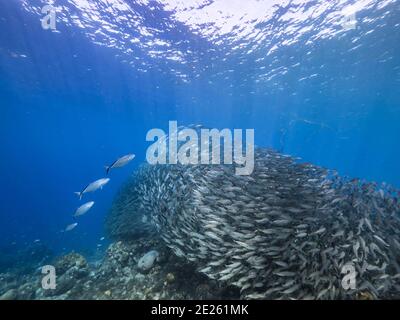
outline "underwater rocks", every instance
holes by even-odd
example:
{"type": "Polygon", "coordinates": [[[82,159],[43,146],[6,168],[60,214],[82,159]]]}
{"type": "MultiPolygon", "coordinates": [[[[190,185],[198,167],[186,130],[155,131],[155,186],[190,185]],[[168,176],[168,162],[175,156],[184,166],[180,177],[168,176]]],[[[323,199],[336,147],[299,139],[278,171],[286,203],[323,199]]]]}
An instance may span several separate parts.
{"type": "Polygon", "coordinates": [[[0,294],[19,300],[44,299],[72,299],[79,298],[84,291],[84,285],[90,280],[90,267],[86,260],[82,255],[73,252],[52,261],[47,262],[55,267],[56,277],[56,289],[43,289],[42,284],[43,275],[41,271],[41,266],[34,271],[20,276],[19,269],[14,270],[19,273],[14,274],[10,271],[10,273],[0,274],[0,294]],[[11,297],[10,293],[11,288],[13,294],[11,297]]]}
{"type": "Polygon", "coordinates": [[[172,283],[175,281],[175,277],[174,273],[168,273],[166,276],[166,282],[171,284],[172,283]]]}
{"type": "Polygon", "coordinates": [[[14,246],[8,247],[4,247],[0,249],[0,300],[28,300],[36,298],[36,291],[39,287],[40,282],[38,276],[31,276],[37,273],[38,268],[50,262],[54,255],[44,244],[35,242],[23,248],[18,248],[14,246]]]}
{"type": "Polygon", "coordinates": [[[63,256],[56,261],[54,265],[57,273],[57,275],[62,275],[72,270],[77,271],[77,270],[81,271],[79,273],[88,271],[87,270],[88,266],[86,259],[80,254],[73,252],[64,256],[63,256]]]}
{"type": "Polygon", "coordinates": [[[33,286],[31,282],[30,281],[29,277],[24,277],[24,279],[22,279],[17,283],[10,288],[10,286],[6,284],[2,283],[0,283],[0,300],[30,300],[35,298],[35,288],[37,288],[37,286],[33,286]]]}
{"type": "Polygon", "coordinates": [[[188,263],[192,263],[196,270],[223,287],[238,287],[242,298],[255,299],[355,299],[360,296],[371,296],[375,299],[399,297],[400,285],[400,210],[399,191],[387,185],[343,178],[335,172],[310,164],[298,163],[294,158],[264,149],[256,149],[254,172],[249,176],[238,176],[234,174],[234,165],[188,165],[142,166],[121,190],[114,203],[106,222],[109,235],[115,239],[135,239],[145,231],[157,234],[175,255],[188,263]],[[357,275],[357,287],[348,291],[342,284],[344,267],[353,268],[357,275]]]}
{"type": "Polygon", "coordinates": [[[31,300],[35,298],[36,294],[37,285],[29,282],[27,282],[18,287],[18,291],[17,298],[19,300],[31,300]]]}
{"type": "MultiPolygon", "coordinates": [[[[98,278],[97,282],[104,282],[100,289],[101,292],[112,291],[108,297],[112,299],[195,299],[193,288],[192,284],[201,283],[209,280],[195,271],[192,265],[177,257],[157,238],[147,237],[133,241],[119,241],[111,244],[106,253],[100,269],[96,273],[98,278]]],[[[210,286],[215,293],[220,291],[214,286],[210,286]]]]}
{"type": "Polygon", "coordinates": [[[111,244],[100,261],[89,264],[83,256],[77,253],[71,253],[57,259],[54,263],[57,273],[56,289],[44,290],[41,286],[41,280],[43,276],[39,270],[22,278],[9,273],[0,275],[0,295],[4,299],[42,299],[46,300],[85,299],[105,300],[116,299],[211,299],[232,299],[240,297],[238,291],[229,292],[217,283],[196,272],[192,265],[177,257],[158,239],[149,238],[142,238],[133,242],[119,241],[111,244]],[[153,250],[158,253],[157,263],[145,272],[138,265],[140,259],[153,250]]]}
{"type": "Polygon", "coordinates": [[[75,296],[75,291],[79,291],[82,287],[86,280],[90,272],[88,264],[85,258],[81,255],[77,253],[73,252],[59,258],[54,264],[57,277],[56,280],[56,288],[52,289],[42,290],[44,296],[50,297],[53,296],[65,295],[66,298],[75,296]]]}
{"type": "MultiPolygon", "coordinates": [[[[112,243],[107,250],[105,260],[102,264],[106,264],[109,266],[114,266],[117,268],[121,266],[132,266],[136,263],[134,254],[135,250],[132,247],[130,243],[126,242],[118,241],[119,242],[112,243]]],[[[118,272],[118,269],[115,271],[118,272]]]]}
{"type": "Polygon", "coordinates": [[[138,268],[143,271],[147,271],[151,269],[158,258],[159,257],[159,253],[157,251],[153,250],[151,250],[142,257],[138,262],[138,268]]]}
{"type": "Polygon", "coordinates": [[[0,296],[0,300],[15,300],[17,298],[18,294],[17,290],[15,289],[11,289],[9,290],[0,296]]]}
{"type": "Polygon", "coordinates": [[[18,268],[16,268],[14,273],[9,272],[0,274],[0,300],[14,300],[18,299],[25,300],[34,299],[37,286],[32,285],[31,278],[28,274],[21,275],[21,270],[18,268]]]}

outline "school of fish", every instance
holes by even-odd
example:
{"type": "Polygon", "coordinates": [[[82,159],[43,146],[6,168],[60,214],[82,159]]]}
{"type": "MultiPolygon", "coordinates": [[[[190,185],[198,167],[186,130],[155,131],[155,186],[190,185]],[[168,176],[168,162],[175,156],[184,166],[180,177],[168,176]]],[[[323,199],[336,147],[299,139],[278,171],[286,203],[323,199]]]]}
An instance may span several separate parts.
{"type": "Polygon", "coordinates": [[[239,288],[244,299],[355,299],[366,295],[375,299],[400,297],[400,210],[399,191],[388,185],[340,177],[337,173],[267,149],[256,148],[254,172],[248,176],[235,176],[235,165],[142,165],[121,189],[114,202],[106,221],[106,229],[113,239],[131,239],[150,232],[159,235],[175,254],[194,264],[197,270],[210,278],[239,288]],[[343,288],[343,267],[350,264],[356,271],[356,289],[343,288]]]}

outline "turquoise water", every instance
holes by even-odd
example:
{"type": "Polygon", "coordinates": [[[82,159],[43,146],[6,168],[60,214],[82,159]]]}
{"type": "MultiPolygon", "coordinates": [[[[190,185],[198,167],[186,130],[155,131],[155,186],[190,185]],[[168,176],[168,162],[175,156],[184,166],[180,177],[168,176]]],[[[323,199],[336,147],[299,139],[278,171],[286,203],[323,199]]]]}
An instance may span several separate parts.
{"type": "Polygon", "coordinates": [[[400,116],[400,1],[309,1],[167,0],[163,1],[85,0],[56,1],[56,30],[44,30],[41,24],[41,9],[48,1],[4,0],[0,2],[0,168],[0,246],[12,252],[39,242],[54,251],[80,250],[91,253],[101,250],[104,220],[116,192],[133,170],[144,161],[147,147],[146,134],[152,128],[168,129],[168,121],[177,120],[179,125],[200,124],[213,128],[253,128],[257,145],[272,148],[324,167],[338,170],[343,175],[400,186],[399,156],[400,116]],[[128,153],[134,153],[137,157],[129,165],[113,173],[110,183],[89,198],[97,202],[91,211],[80,219],[77,228],[71,233],[59,232],[74,221],[72,214],[80,203],[73,192],[81,190],[86,184],[104,176],[103,166],[128,153]],[[354,14],[354,25],[343,24],[343,18],[354,14]]]}

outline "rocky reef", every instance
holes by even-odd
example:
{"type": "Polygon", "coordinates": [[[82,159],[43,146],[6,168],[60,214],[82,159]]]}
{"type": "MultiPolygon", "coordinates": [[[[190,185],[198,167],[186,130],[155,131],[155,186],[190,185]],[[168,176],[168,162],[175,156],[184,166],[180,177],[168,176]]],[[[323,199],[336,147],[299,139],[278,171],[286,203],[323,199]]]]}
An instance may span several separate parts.
{"type": "Polygon", "coordinates": [[[163,243],[156,239],[147,237],[131,241],[118,241],[110,244],[101,260],[89,263],[82,254],[73,252],[55,259],[49,264],[54,265],[56,272],[56,289],[43,289],[41,283],[43,276],[40,268],[33,272],[22,276],[14,274],[10,271],[0,274],[0,300],[28,300],[32,299],[51,300],[92,300],[133,299],[137,300],[148,299],[239,299],[239,293],[236,288],[220,286],[218,282],[210,280],[205,276],[195,272],[194,266],[175,256],[163,243]],[[142,264],[144,256],[152,259],[145,258],[145,269],[142,264]]]}

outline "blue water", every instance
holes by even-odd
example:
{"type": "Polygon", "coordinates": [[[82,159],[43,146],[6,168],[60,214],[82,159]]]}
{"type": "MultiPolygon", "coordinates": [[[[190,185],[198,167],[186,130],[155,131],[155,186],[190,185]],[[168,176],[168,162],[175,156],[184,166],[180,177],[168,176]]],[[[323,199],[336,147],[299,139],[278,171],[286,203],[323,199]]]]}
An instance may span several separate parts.
{"type": "Polygon", "coordinates": [[[338,170],[341,174],[400,186],[400,89],[400,1],[395,1],[300,1],[245,1],[217,0],[199,1],[57,0],[57,32],[41,28],[41,7],[49,1],[0,0],[0,196],[0,246],[24,247],[37,239],[56,251],[83,250],[94,253],[102,242],[104,218],[119,187],[134,169],[145,160],[147,131],[153,128],[168,129],[168,120],[177,120],[179,125],[198,123],[215,128],[254,128],[256,144],[300,157],[305,161],[338,170]],[[128,153],[136,153],[136,159],[128,166],[112,172],[110,183],[101,190],[85,198],[97,202],[92,210],[80,219],[76,229],[68,233],[59,232],[74,221],[72,214],[80,203],[73,192],[79,191],[88,183],[104,176],[103,166],[128,153]],[[356,28],[348,30],[341,25],[340,16],[352,10],[356,12],[356,28]]]}

